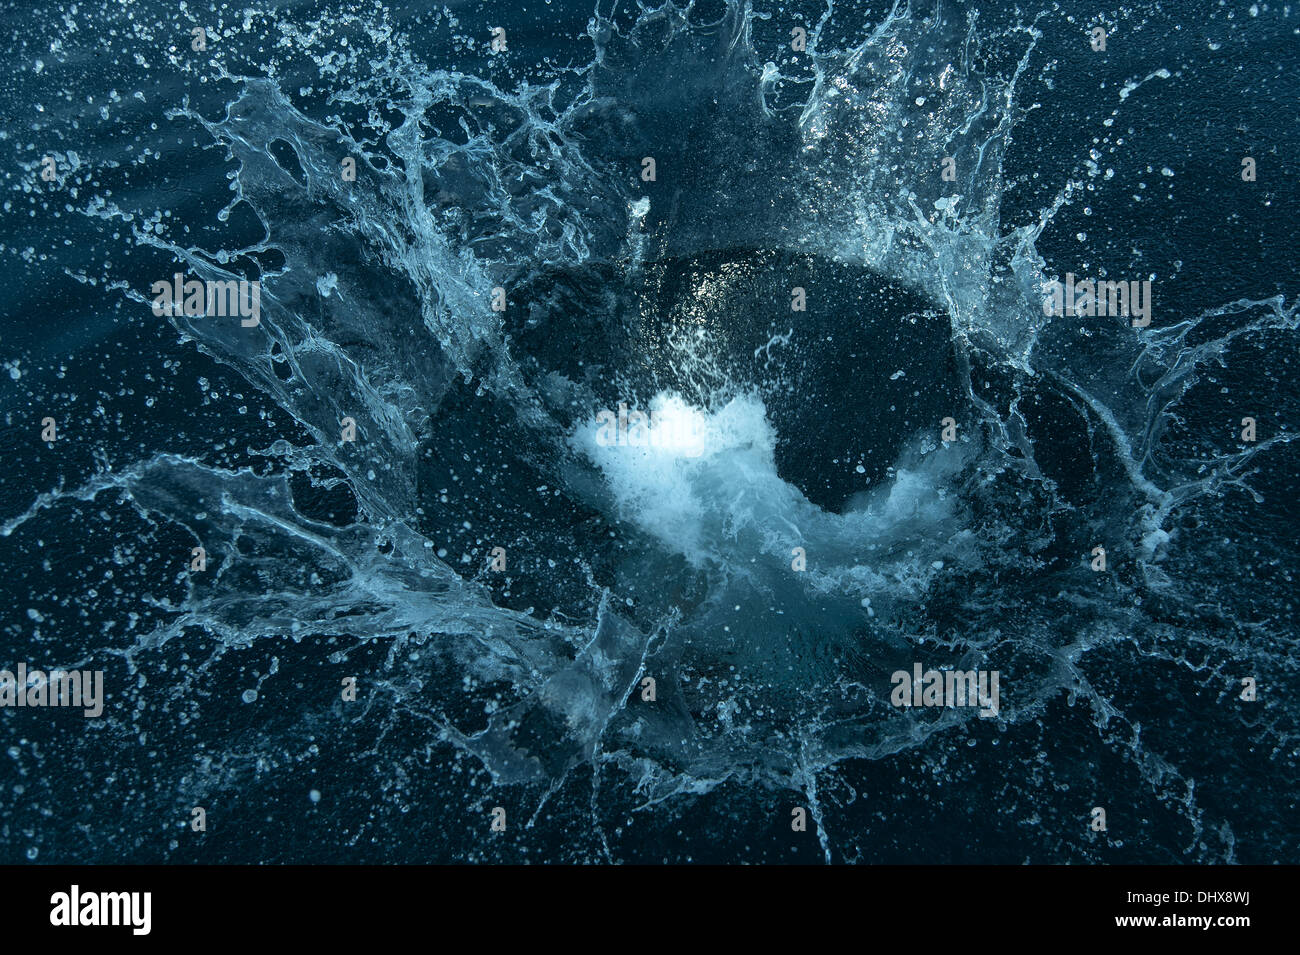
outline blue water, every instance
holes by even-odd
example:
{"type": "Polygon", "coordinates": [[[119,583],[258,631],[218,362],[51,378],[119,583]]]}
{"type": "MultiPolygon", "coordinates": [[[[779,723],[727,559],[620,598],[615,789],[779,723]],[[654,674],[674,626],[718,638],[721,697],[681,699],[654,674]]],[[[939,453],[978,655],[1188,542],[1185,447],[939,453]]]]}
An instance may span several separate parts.
{"type": "Polygon", "coordinates": [[[0,844],[5,862],[1299,862],[1296,461],[1300,12],[1286,3],[1136,3],[1106,14],[1082,3],[627,4],[552,3],[214,6],[87,3],[2,7],[3,59],[0,405],[8,465],[0,482],[3,666],[102,669],[108,693],[104,714],[0,707],[0,844]],[[891,675],[917,665],[999,673],[998,709],[894,706],[891,675]],[[175,275],[261,283],[260,318],[154,314],[152,285],[175,275]],[[1046,315],[1044,289],[1067,278],[1151,283],[1150,325],[1119,315],[1046,315]],[[621,406],[682,424],[681,439],[643,446],[604,441],[599,414],[621,406]]]}

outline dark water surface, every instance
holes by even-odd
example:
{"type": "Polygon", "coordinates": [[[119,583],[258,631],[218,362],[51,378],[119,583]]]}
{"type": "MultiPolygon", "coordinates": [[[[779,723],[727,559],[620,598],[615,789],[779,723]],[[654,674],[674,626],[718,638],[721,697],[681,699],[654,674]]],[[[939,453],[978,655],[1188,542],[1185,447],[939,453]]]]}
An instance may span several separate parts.
{"type": "Polygon", "coordinates": [[[0,348],[2,668],[103,670],[105,712],[0,706],[0,852],[5,862],[701,861],[1294,863],[1300,861],[1296,465],[1300,11],[1283,3],[1136,2],[1109,14],[1076,2],[635,6],[532,1],[522,4],[5,4],[0,348]],[[155,315],[151,287],[175,275],[261,283],[257,325],[230,315],[155,315]],[[996,714],[960,706],[895,706],[892,674],[915,667],[999,674],[996,714]],[[1067,278],[1150,283],[1150,326],[1123,315],[1045,315],[1047,283],[1067,278]],[[683,429],[655,443],[605,440],[621,406],[683,429]]]}

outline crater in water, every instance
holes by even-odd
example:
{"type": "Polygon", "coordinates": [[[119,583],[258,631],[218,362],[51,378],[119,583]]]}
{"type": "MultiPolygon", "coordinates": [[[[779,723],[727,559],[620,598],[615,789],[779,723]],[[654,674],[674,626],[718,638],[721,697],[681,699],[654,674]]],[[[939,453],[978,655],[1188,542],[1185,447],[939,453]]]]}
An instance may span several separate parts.
{"type": "Polygon", "coordinates": [[[565,425],[600,408],[641,405],[660,390],[676,391],[701,403],[749,389],[761,399],[776,433],[777,471],[819,507],[839,512],[852,496],[884,478],[906,440],[925,428],[937,433],[943,416],[960,419],[963,405],[947,317],[924,298],[862,266],[839,263],[817,256],[773,250],[728,250],[655,261],[638,270],[609,264],[549,272],[533,279],[517,293],[521,305],[506,316],[513,353],[543,395],[551,395],[550,410],[565,425]]]}

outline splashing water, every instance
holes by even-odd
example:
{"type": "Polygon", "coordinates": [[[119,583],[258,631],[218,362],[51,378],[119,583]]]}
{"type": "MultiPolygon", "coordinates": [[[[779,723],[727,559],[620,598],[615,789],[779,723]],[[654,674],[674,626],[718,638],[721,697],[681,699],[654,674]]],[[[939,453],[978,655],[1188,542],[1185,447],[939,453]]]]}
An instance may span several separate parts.
{"type": "MultiPolygon", "coordinates": [[[[584,56],[513,35],[507,52],[491,53],[472,14],[356,14],[320,11],[225,18],[202,56],[158,39],[183,34],[174,10],[114,23],[130,57],[93,133],[41,86],[62,50],[23,82],[53,114],[4,138],[33,177],[53,148],[60,194],[11,183],[6,213],[30,209],[80,243],[46,261],[26,222],[2,251],[82,295],[38,335],[15,328],[5,427],[26,436],[33,409],[67,421],[64,440],[15,459],[0,533],[13,594],[7,628],[20,658],[107,669],[113,705],[92,732],[64,723],[14,741],[4,826],[49,859],[466,859],[819,858],[854,861],[1296,860],[1297,833],[1282,808],[1295,781],[1297,642],[1290,615],[1295,556],[1292,432],[1296,292],[1251,279],[1246,291],[1184,293],[1169,249],[1117,221],[1125,237],[1066,242],[1117,179],[1136,190],[1148,104],[1173,74],[1112,60],[1100,86],[1070,63],[1088,54],[1081,14],[984,13],[956,4],[762,11],[732,1],[715,14],[674,5],[590,16],[584,56]],[[1043,288],[1066,272],[1156,280],[1156,322],[1044,314],[1043,288]],[[204,281],[261,281],[258,326],[208,315],[153,316],[150,283],[179,271],[204,281]],[[891,675],[915,665],[1000,673],[999,711],[893,706],[891,675]],[[88,843],[48,827],[94,801],[122,807],[129,822],[87,821],[88,843]],[[244,822],[199,841],[177,824],[198,804],[244,822]],[[512,814],[509,838],[483,846],[484,812],[501,804],[512,814]],[[791,842],[789,807],[809,807],[817,844],[791,842]],[[1108,805],[1114,832],[1088,831],[1094,805],[1108,805]],[[807,50],[790,50],[789,23],[807,26],[807,50]],[[1240,702],[1241,676],[1274,690],[1240,702]],[[1260,439],[1232,440],[1253,411],[1260,439]],[[195,546],[210,560],[203,574],[186,569],[195,546]]],[[[1238,44],[1281,35],[1283,24],[1215,24],[1238,44]]],[[[1126,27],[1168,28],[1155,9],[1128,15],[1126,27]]],[[[43,314],[34,292],[13,313],[43,314]]]]}

